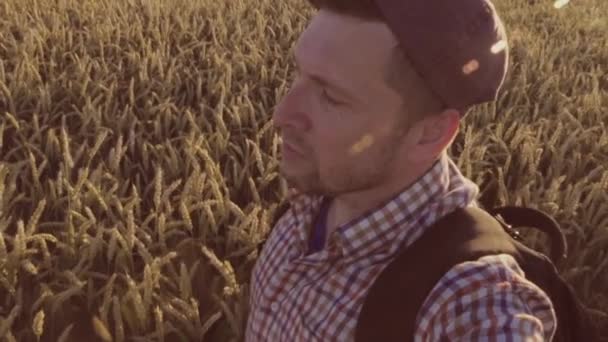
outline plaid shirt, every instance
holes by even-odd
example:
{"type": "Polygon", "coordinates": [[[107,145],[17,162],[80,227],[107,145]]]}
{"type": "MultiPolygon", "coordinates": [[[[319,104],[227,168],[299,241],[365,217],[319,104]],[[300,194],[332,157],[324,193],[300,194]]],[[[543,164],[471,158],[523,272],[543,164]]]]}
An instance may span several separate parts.
{"type": "MultiPolygon", "coordinates": [[[[382,270],[392,259],[400,247],[409,245],[439,218],[459,207],[478,206],[475,199],[479,192],[478,186],[463,176],[449,156],[444,154],[425,175],[384,203],[337,229],[328,237],[327,246],[321,251],[308,254],[310,230],[323,198],[306,196],[292,192],[290,199],[292,206],[281,218],[271,233],[253,269],[250,296],[250,307],[245,338],[245,342],[314,341],[353,341],[357,319],[367,291],[382,270]]],[[[556,328],[556,317],[552,303],[544,291],[526,279],[524,273],[515,260],[510,255],[493,255],[457,265],[447,272],[433,289],[421,307],[416,322],[415,341],[551,341],[556,328]]]]}

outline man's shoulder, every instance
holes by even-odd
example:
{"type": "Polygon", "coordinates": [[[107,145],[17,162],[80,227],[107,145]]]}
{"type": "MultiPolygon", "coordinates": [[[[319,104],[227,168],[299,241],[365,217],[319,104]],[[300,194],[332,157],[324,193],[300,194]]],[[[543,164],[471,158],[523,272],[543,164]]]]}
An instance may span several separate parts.
{"type": "Polygon", "coordinates": [[[462,317],[481,317],[488,315],[502,314],[506,320],[510,317],[529,317],[540,322],[546,336],[554,333],[557,321],[554,307],[547,293],[541,288],[529,280],[521,267],[513,256],[506,254],[485,255],[476,260],[463,262],[455,265],[441,278],[431,291],[420,311],[421,324],[437,325],[439,316],[443,322],[447,316],[457,321],[462,317]]]}
{"type": "Polygon", "coordinates": [[[486,288],[506,288],[516,293],[523,292],[549,298],[544,290],[527,278],[525,273],[521,266],[513,256],[508,254],[494,254],[483,256],[475,260],[462,262],[451,267],[437,283],[433,290],[445,291],[465,293],[486,288]]]}
{"type": "MultiPolygon", "coordinates": [[[[465,333],[466,327],[475,328],[488,325],[502,325],[506,328],[516,328],[520,326],[530,326],[533,322],[536,328],[528,334],[539,334],[543,336],[552,336],[555,332],[557,321],[554,305],[546,292],[527,278],[523,270],[512,255],[505,254],[485,255],[477,260],[463,262],[453,266],[440,280],[431,291],[420,310],[418,318],[420,331],[441,331],[446,336],[461,337],[458,332],[465,333]],[[504,326],[505,322],[511,322],[509,327],[504,326]],[[446,326],[445,322],[453,322],[446,326]]],[[[483,329],[493,329],[488,326],[483,329]]]]}

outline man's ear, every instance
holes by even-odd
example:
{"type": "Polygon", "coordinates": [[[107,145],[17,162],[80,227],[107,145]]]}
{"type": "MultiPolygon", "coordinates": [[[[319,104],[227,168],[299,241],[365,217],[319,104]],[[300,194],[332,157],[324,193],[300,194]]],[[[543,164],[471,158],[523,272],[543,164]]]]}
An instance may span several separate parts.
{"type": "Polygon", "coordinates": [[[434,160],[451,144],[459,130],[460,118],[460,114],[458,110],[452,109],[446,109],[439,114],[427,117],[416,123],[416,129],[412,130],[412,139],[413,147],[409,154],[413,162],[420,163],[430,162],[434,160]]]}

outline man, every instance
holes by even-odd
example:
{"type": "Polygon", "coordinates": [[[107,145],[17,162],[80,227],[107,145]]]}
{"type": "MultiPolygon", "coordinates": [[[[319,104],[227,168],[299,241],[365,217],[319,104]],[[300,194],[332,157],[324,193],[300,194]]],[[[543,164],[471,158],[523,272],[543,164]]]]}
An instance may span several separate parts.
{"type": "MultiPolygon", "coordinates": [[[[290,186],[291,209],[284,214],[273,229],[253,270],[246,341],[352,341],[359,313],[369,287],[395,254],[412,243],[432,224],[458,207],[475,206],[479,188],[461,173],[446,152],[458,131],[460,121],[470,106],[495,99],[505,77],[508,58],[504,28],[492,4],[484,0],[404,0],[348,1],[326,0],[313,3],[319,10],[298,40],[294,52],[298,72],[288,92],[276,108],[273,119],[283,138],[280,171],[290,186]]],[[[551,341],[556,329],[556,315],[550,299],[540,288],[528,281],[516,261],[509,255],[492,255],[454,266],[434,288],[419,310],[414,341],[551,341]]]]}

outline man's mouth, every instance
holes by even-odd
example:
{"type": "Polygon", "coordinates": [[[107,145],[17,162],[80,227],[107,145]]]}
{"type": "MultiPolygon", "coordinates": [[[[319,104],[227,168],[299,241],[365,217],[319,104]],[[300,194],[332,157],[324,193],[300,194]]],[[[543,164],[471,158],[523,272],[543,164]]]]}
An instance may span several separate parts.
{"type": "Polygon", "coordinates": [[[282,143],[284,148],[287,148],[293,152],[297,153],[297,154],[301,155],[303,154],[302,149],[301,149],[296,145],[293,144],[289,142],[285,139],[284,138],[282,143]]]}

